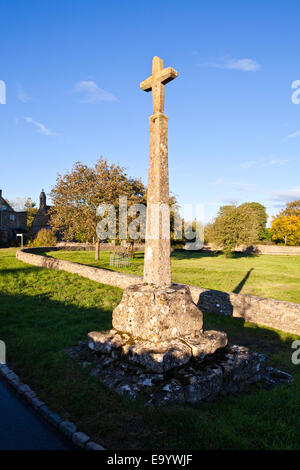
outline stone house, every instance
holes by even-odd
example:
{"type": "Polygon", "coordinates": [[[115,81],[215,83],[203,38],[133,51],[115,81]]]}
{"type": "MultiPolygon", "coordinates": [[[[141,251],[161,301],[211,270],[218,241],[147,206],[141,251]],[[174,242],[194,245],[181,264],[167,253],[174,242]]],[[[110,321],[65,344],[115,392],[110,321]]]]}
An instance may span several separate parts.
{"type": "Polygon", "coordinates": [[[32,230],[35,236],[41,229],[44,229],[51,230],[50,221],[50,216],[49,211],[51,206],[48,206],[46,202],[46,195],[44,191],[43,189],[40,195],[40,203],[38,211],[34,219],[32,226],[32,230]]]}
{"type": "Polygon", "coordinates": [[[2,196],[2,190],[0,190],[0,242],[5,243],[16,240],[17,233],[27,233],[27,211],[18,212],[14,210],[2,196]]]}

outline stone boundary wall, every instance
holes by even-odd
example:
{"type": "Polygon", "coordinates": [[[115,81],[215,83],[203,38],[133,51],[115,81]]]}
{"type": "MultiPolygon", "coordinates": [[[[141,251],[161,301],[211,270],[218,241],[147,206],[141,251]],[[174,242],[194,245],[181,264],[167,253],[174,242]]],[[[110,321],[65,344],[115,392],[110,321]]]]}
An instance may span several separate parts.
{"type": "MultiPolygon", "coordinates": [[[[16,252],[16,258],[26,263],[45,268],[65,271],[73,274],[77,274],[81,276],[100,283],[105,284],[123,289],[130,286],[141,282],[142,278],[138,276],[109,270],[100,268],[92,267],[64,260],[57,259],[37,254],[47,250],[47,251],[72,250],[77,251],[75,246],[70,247],[65,246],[63,247],[49,247],[29,248],[25,248],[16,252]]],[[[85,250],[85,247],[80,247],[79,251],[85,250]]]]}
{"type": "MultiPolygon", "coordinates": [[[[196,286],[189,286],[192,294],[193,300],[203,312],[220,314],[244,319],[245,321],[254,323],[273,328],[300,336],[300,304],[241,294],[228,293],[215,290],[201,288],[196,286]]],[[[43,256],[37,253],[47,250],[60,250],[58,249],[70,250],[68,246],[62,247],[53,247],[27,248],[17,251],[16,258],[26,263],[45,268],[61,270],[81,276],[100,283],[106,284],[123,289],[132,285],[137,284],[142,282],[142,277],[134,275],[83,265],[68,261],[55,259],[50,257],[43,256]]]]}
{"type": "MultiPolygon", "coordinates": [[[[243,252],[255,254],[283,255],[300,255],[300,246],[291,246],[271,245],[257,244],[259,245],[254,245],[247,248],[239,246],[240,247],[236,247],[234,251],[239,252],[243,252]]],[[[211,244],[205,244],[202,251],[218,251],[218,249],[211,244]]]]}
{"type": "Polygon", "coordinates": [[[289,246],[269,245],[256,245],[253,249],[257,249],[259,254],[265,254],[284,255],[300,255],[300,247],[298,246],[289,246]]]}
{"type": "MultiPolygon", "coordinates": [[[[53,246],[53,250],[57,249],[66,249],[69,251],[74,251],[72,250],[78,251],[82,250],[87,251],[95,251],[95,246],[96,245],[87,243],[69,242],[58,242],[54,248],[53,246]]],[[[121,245],[115,245],[111,243],[100,243],[100,251],[113,251],[116,247],[121,247],[121,245]]],[[[135,244],[134,247],[136,251],[140,251],[144,250],[145,246],[144,244],[135,244]]]]}

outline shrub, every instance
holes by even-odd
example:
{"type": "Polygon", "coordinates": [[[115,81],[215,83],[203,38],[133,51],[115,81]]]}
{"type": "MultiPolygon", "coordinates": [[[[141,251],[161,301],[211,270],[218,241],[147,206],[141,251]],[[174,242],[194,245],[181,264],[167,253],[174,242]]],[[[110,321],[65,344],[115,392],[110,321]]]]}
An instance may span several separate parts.
{"type": "Polygon", "coordinates": [[[55,246],[57,241],[57,238],[54,232],[50,230],[45,229],[41,229],[38,233],[32,244],[32,246],[36,247],[47,246],[55,246]]]}

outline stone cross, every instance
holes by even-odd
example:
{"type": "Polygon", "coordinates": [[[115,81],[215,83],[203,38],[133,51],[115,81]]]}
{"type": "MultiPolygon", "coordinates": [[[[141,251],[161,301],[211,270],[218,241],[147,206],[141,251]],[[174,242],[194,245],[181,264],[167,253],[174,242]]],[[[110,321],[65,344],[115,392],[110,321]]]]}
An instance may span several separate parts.
{"type": "Polygon", "coordinates": [[[147,213],[146,236],[144,268],[144,283],[153,284],[160,287],[167,287],[171,285],[170,240],[169,188],[168,163],[167,124],[168,119],[164,112],[164,86],[170,81],[177,77],[177,72],[170,67],[164,69],[163,60],[155,56],[152,63],[152,75],[140,84],[141,89],[147,92],[152,90],[153,106],[153,114],[150,118],[150,144],[147,201],[147,213]]]}

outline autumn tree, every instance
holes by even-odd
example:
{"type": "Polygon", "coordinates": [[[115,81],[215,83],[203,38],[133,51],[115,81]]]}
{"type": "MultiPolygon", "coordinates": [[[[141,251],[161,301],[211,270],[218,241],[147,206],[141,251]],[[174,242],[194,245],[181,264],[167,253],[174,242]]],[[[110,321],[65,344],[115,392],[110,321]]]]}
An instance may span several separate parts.
{"type": "Polygon", "coordinates": [[[32,201],[33,200],[29,197],[25,200],[24,207],[24,211],[28,212],[27,213],[27,229],[30,234],[32,231],[32,227],[33,221],[38,211],[38,210],[36,207],[36,203],[32,201]]]}
{"type": "Polygon", "coordinates": [[[259,229],[258,238],[260,240],[262,240],[268,237],[267,235],[266,226],[268,218],[265,206],[257,202],[247,202],[238,207],[247,207],[253,210],[256,214],[259,225],[259,229]]]}
{"type": "Polygon", "coordinates": [[[213,224],[212,223],[206,231],[206,235],[209,235],[209,241],[216,245],[218,247],[222,249],[226,256],[230,255],[233,249],[237,246],[247,246],[251,245],[257,241],[260,228],[259,220],[255,211],[250,207],[244,204],[237,207],[230,207],[230,209],[226,210],[221,209],[213,224]]]}
{"type": "Polygon", "coordinates": [[[58,175],[55,187],[51,191],[50,195],[53,201],[53,205],[50,211],[51,217],[51,225],[54,230],[62,234],[64,240],[91,241],[96,235],[96,226],[101,217],[96,214],[97,209],[100,204],[111,204],[117,209],[116,213],[118,214],[119,202],[119,196],[127,196],[128,207],[135,203],[145,203],[145,188],[140,179],[130,178],[126,173],[124,168],[114,164],[109,164],[106,160],[101,157],[94,166],[90,167],[80,162],[76,162],[71,170],[64,175],[58,175]]]}
{"type": "Polygon", "coordinates": [[[42,229],[37,233],[37,235],[32,244],[32,246],[37,247],[51,246],[55,246],[57,241],[57,238],[55,234],[52,230],[42,229]]]}
{"type": "Polygon", "coordinates": [[[272,238],[273,241],[284,243],[287,245],[300,245],[300,200],[296,200],[287,204],[285,209],[282,210],[277,216],[273,218],[271,230],[272,238]]]}
{"type": "Polygon", "coordinates": [[[300,200],[295,200],[295,201],[287,203],[286,206],[286,208],[281,211],[280,214],[284,216],[289,216],[294,215],[300,218],[300,200]]]}

